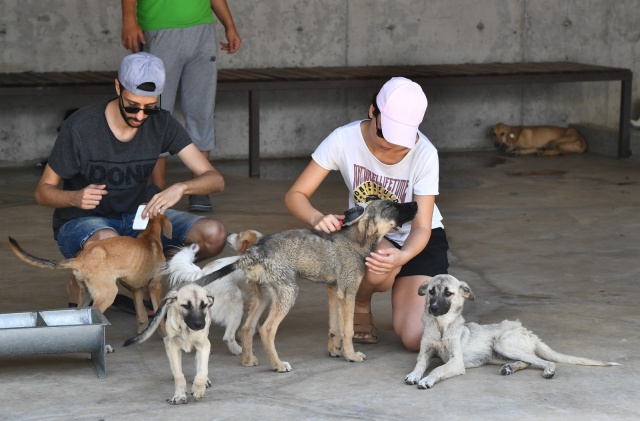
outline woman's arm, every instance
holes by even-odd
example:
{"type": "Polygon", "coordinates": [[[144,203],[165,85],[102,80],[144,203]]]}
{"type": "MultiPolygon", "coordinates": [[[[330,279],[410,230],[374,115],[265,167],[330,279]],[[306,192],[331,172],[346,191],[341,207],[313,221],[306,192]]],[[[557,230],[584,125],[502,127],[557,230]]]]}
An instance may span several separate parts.
{"type": "Polygon", "coordinates": [[[291,187],[285,196],[285,205],[292,215],[301,221],[313,226],[314,228],[328,233],[340,230],[342,217],[335,215],[325,215],[316,209],[311,204],[310,199],[322,182],[330,172],[312,160],[291,187]]]}

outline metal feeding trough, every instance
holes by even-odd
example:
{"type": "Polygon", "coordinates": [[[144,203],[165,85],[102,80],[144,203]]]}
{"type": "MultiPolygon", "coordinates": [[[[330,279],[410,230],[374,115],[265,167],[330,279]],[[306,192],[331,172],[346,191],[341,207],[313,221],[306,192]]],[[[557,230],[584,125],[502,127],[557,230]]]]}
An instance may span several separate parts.
{"type": "Polygon", "coordinates": [[[106,372],[105,327],[111,324],[100,311],[93,307],[56,310],[49,310],[32,312],[0,314],[0,357],[7,356],[19,356],[41,354],[80,353],[86,352],[90,353],[89,362],[99,378],[105,378],[106,372]]]}

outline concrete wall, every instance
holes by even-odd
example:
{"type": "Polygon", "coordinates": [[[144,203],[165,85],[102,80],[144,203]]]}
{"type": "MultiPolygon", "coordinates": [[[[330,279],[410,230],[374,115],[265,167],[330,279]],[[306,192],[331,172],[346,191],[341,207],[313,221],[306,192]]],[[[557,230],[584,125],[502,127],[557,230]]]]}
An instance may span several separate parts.
{"type": "MultiPolygon", "coordinates": [[[[221,55],[219,62],[222,68],[244,67],[466,63],[566,60],[630,68],[635,74],[634,98],[640,95],[637,60],[640,56],[640,8],[635,0],[483,0],[471,2],[464,0],[273,0],[258,2],[251,0],[228,0],[244,45],[236,55],[221,55]]],[[[492,148],[487,129],[500,120],[513,124],[593,124],[616,128],[618,119],[619,83],[599,83],[430,89],[426,92],[430,103],[422,130],[440,150],[481,149],[492,148]]],[[[114,70],[125,53],[120,43],[120,2],[99,0],[0,0],[0,71],[114,70]]],[[[261,114],[262,157],[306,157],[333,128],[364,116],[373,91],[361,89],[344,90],[271,92],[263,94],[261,114]]],[[[109,98],[82,96],[2,98],[0,109],[0,164],[30,163],[48,155],[64,110],[109,98]]],[[[216,119],[218,144],[213,159],[246,158],[248,136],[246,95],[238,92],[219,92],[216,119]]],[[[640,113],[640,103],[634,100],[633,117],[640,113]]],[[[218,37],[223,37],[222,26],[218,27],[218,37]]]]}

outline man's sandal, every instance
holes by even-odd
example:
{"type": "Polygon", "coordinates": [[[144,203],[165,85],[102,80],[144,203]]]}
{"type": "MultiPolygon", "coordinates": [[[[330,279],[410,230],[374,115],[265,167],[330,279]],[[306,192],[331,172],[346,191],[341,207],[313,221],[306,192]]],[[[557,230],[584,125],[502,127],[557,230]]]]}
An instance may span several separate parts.
{"type": "Polygon", "coordinates": [[[378,343],[377,330],[373,324],[373,318],[371,313],[354,313],[354,332],[353,343],[373,344],[378,343]]]}

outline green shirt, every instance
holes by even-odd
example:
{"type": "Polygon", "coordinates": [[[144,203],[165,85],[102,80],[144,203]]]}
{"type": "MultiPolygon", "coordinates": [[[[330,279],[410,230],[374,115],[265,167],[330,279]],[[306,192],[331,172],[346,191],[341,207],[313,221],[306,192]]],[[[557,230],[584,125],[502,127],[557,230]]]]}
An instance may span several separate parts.
{"type": "Polygon", "coordinates": [[[173,28],[182,28],[211,23],[214,21],[210,0],[137,0],[137,15],[138,23],[143,30],[155,30],[173,28]]]}

